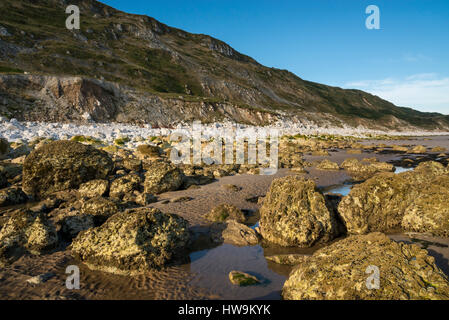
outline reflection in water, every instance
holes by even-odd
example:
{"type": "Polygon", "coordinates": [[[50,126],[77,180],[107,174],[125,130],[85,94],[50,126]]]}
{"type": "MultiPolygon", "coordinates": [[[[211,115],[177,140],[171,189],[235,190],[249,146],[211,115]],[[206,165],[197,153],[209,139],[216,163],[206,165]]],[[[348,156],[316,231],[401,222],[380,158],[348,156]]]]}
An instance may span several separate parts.
{"type": "Polygon", "coordinates": [[[277,264],[266,260],[265,256],[284,254],[296,254],[311,255],[324,245],[315,246],[311,248],[282,247],[274,245],[267,247],[262,247],[261,245],[240,247],[228,244],[223,244],[219,246],[211,249],[197,251],[189,255],[191,263],[187,267],[194,279],[189,283],[193,286],[203,288],[223,299],[281,299],[281,290],[293,267],[291,266],[277,264]],[[230,272],[234,270],[246,272],[259,278],[263,282],[259,285],[244,287],[239,287],[231,284],[228,277],[230,272]]]}
{"type": "Polygon", "coordinates": [[[190,266],[190,271],[195,275],[190,284],[208,289],[224,299],[259,299],[263,298],[272,299],[280,299],[280,295],[283,285],[287,278],[285,274],[289,274],[285,270],[280,274],[270,269],[264,255],[264,250],[260,245],[255,246],[239,247],[227,244],[223,244],[218,247],[208,250],[204,250],[192,253],[190,256],[191,261],[190,266]],[[243,287],[239,287],[232,284],[229,280],[228,275],[233,270],[243,271],[256,276],[262,281],[262,284],[253,286],[243,287]]]}
{"type": "MultiPolygon", "coordinates": [[[[323,193],[326,194],[334,193],[335,194],[340,194],[343,196],[345,196],[349,194],[353,186],[353,184],[349,183],[344,183],[346,184],[337,185],[328,187],[323,189],[323,193]]],[[[401,167],[397,166],[395,172],[397,174],[404,172],[412,171],[415,169],[413,168],[409,168],[401,167]]]]}
{"type": "Polygon", "coordinates": [[[260,226],[259,220],[258,222],[253,225],[250,226],[250,228],[254,230],[255,229],[260,226]]]}
{"type": "Polygon", "coordinates": [[[404,172],[413,171],[414,169],[415,168],[410,168],[400,167],[396,166],[398,167],[394,167],[396,168],[395,173],[398,174],[404,172]]]}
{"type": "Polygon", "coordinates": [[[328,189],[324,190],[324,194],[328,194],[332,193],[336,194],[340,194],[343,196],[344,196],[348,195],[351,190],[352,186],[351,184],[346,184],[342,185],[334,186],[327,188],[328,189]]]}

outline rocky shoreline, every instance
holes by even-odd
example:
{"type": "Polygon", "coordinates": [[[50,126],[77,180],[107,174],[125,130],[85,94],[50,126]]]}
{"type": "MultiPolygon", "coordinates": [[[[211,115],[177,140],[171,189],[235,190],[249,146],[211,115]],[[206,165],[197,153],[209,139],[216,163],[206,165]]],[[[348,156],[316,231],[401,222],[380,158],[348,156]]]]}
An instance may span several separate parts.
{"type": "Polygon", "coordinates": [[[449,179],[448,158],[449,139],[445,137],[376,141],[352,137],[286,135],[279,140],[279,172],[274,176],[261,176],[256,165],[175,165],[169,161],[170,150],[175,146],[164,136],[143,137],[136,148],[120,144],[105,145],[88,136],[75,136],[67,140],[38,139],[16,142],[0,140],[0,296],[4,298],[97,299],[108,297],[101,289],[116,283],[123,290],[113,290],[116,299],[128,297],[154,299],[215,299],[242,291],[269,296],[282,281],[278,274],[270,281],[252,271],[250,261],[244,270],[230,269],[222,275],[231,285],[244,274],[252,285],[235,285],[224,292],[197,279],[202,276],[188,270],[194,265],[196,252],[210,252],[224,245],[245,250],[262,249],[262,258],[267,257],[269,268],[282,269],[282,278],[290,275],[282,290],[283,299],[449,299],[448,262],[436,261],[419,242],[412,244],[394,241],[383,235],[414,233],[434,236],[444,242],[448,235],[448,198],[446,194],[449,179]],[[81,290],[74,292],[63,288],[64,268],[72,264],[79,265],[85,275],[81,290]],[[365,287],[366,268],[373,265],[380,269],[380,289],[372,290],[365,287]],[[326,193],[323,188],[349,181],[354,185],[347,195],[326,193]],[[140,296],[132,296],[129,283],[138,286],[140,281],[159,293],[140,292],[140,296]],[[40,284],[20,283],[27,276],[40,284]],[[408,172],[395,173],[398,167],[410,168],[408,172]],[[181,293],[174,286],[183,288],[181,293]]]}

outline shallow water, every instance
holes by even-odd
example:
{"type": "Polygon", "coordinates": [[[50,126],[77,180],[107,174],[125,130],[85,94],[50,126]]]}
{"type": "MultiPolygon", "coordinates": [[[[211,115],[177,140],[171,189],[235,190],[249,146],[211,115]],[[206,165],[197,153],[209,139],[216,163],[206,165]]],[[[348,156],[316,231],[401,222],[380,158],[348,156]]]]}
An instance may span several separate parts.
{"type": "Polygon", "coordinates": [[[273,263],[268,263],[264,256],[264,249],[259,245],[253,246],[239,247],[227,244],[223,244],[213,249],[199,251],[191,254],[190,272],[195,274],[194,278],[190,283],[197,287],[204,288],[213,292],[223,299],[280,299],[283,285],[286,280],[289,269],[280,265],[276,273],[276,265],[272,270],[269,266],[273,263]],[[229,280],[228,275],[232,270],[242,271],[254,275],[260,279],[262,283],[254,286],[241,287],[233,285],[229,280]]]}
{"type": "Polygon", "coordinates": [[[399,167],[398,166],[394,168],[396,168],[396,169],[395,173],[398,174],[404,172],[413,171],[414,169],[415,168],[411,168],[399,167]]]}
{"type": "MultiPolygon", "coordinates": [[[[190,255],[191,261],[189,267],[191,272],[195,274],[191,284],[211,291],[224,299],[280,299],[283,285],[292,267],[279,265],[266,260],[264,255],[269,255],[291,253],[299,253],[310,254],[319,248],[304,249],[280,248],[264,248],[259,245],[253,246],[239,247],[227,244],[223,244],[215,248],[195,252],[190,255]],[[257,276],[263,283],[259,285],[246,287],[239,287],[231,284],[228,277],[229,272],[234,270],[242,271],[257,276]]],[[[345,196],[349,194],[354,184],[348,182],[343,184],[327,187],[322,190],[324,194],[328,194],[333,193],[345,196]]],[[[395,173],[407,172],[413,170],[413,168],[397,167],[395,173]]],[[[259,226],[258,222],[250,227],[254,229],[259,226]]]]}
{"type": "Polygon", "coordinates": [[[349,194],[353,185],[351,184],[344,184],[342,185],[333,186],[331,187],[326,189],[323,193],[325,194],[329,194],[333,193],[336,194],[340,194],[343,196],[345,196],[349,194]]]}
{"type": "MultiPolygon", "coordinates": [[[[354,184],[352,183],[346,183],[342,184],[328,187],[322,190],[324,194],[329,194],[333,193],[336,194],[340,194],[343,196],[345,196],[349,194],[354,184]]],[[[398,174],[404,172],[412,171],[415,169],[413,168],[409,168],[396,166],[395,169],[396,167],[395,173],[398,174]]]]}

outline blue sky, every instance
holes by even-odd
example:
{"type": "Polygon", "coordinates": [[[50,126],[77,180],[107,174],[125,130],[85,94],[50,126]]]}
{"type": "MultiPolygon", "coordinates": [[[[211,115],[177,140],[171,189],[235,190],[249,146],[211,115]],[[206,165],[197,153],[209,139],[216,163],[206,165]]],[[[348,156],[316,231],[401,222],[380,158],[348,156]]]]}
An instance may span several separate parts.
{"type": "Polygon", "coordinates": [[[102,2],[125,12],[148,15],[168,25],[194,33],[208,34],[226,42],[239,51],[252,57],[266,66],[290,70],[304,79],[347,88],[357,88],[376,94],[401,106],[408,106],[424,111],[433,111],[449,114],[449,0],[370,0],[277,0],[167,0],[163,1],[145,0],[103,0],[102,2]],[[368,30],[364,24],[368,15],[364,12],[368,5],[377,5],[380,10],[380,30],[368,30]]]}

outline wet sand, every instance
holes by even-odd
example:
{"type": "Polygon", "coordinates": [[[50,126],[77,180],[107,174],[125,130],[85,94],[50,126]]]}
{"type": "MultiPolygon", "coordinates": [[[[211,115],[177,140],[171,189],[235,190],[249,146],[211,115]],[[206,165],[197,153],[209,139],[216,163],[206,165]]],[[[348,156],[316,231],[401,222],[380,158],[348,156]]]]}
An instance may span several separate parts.
{"type": "MultiPolygon", "coordinates": [[[[151,271],[144,275],[133,277],[119,276],[91,270],[71,258],[69,249],[38,257],[24,256],[10,266],[0,269],[0,299],[280,299],[280,292],[291,268],[268,262],[263,256],[284,253],[297,253],[312,254],[317,248],[302,249],[254,246],[250,247],[240,247],[225,244],[212,248],[201,248],[190,254],[190,263],[165,269],[161,271],[151,271]],[[232,270],[239,270],[253,274],[264,280],[261,285],[243,288],[234,286],[228,281],[228,273],[232,270]],[[81,272],[81,290],[70,290],[65,287],[66,274],[65,270],[68,265],[78,265],[81,272]],[[31,285],[26,282],[30,277],[50,272],[55,276],[43,284],[31,285]]],[[[207,221],[202,217],[214,207],[222,203],[233,204],[241,209],[256,212],[260,205],[247,199],[265,195],[273,179],[279,177],[298,174],[288,169],[280,169],[274,176],[248,175],[239,175],[224,177],[215,182],[197,188],[162,194],[159,201],[151,206],[159,208],[164,212],[178,214],[188,220],[194,233],[199,234],[206,229],[207,221]],[[192,200],[184,202],[163,202],[188,195],[192,200]],[[222,187],[227,184],[232,184],[242,188],[239,192],[234,192],[222,187]]],[[[449,239],[430,238],[423,235],[392,235],[393,239],[400,241],[409,241],[413,238],[427,240],[423,242],[412,241],[427,247],[431,255],[435,257],[439,267],[449,275],[449,239]]],[[[313,168],[305,168],[309,172],[301,175],[315,179],[319,188],[341,185],[351,178],[343,171],[324,171],[313,168]]],[[[344,151],[330,152],[331,157],[320,157],[304,156],[304,159],[311,162],[326,159],[340,163],[347,158],[359,158],[375,157],[382,161],[397,160],[406,155],[364,152],[360,155],[348,154],[344,151]]],[[[432,137],[430,141],[419,138],[412,140],[403,140],[403,144],[410,145],[442,146],[449,150],[449,137],[432,137]]],[[[380,141],[386,144],[402,144],[402,141],[380,141]]],[[[372,144],[374,140],[363,143],[372,144]]]]}

